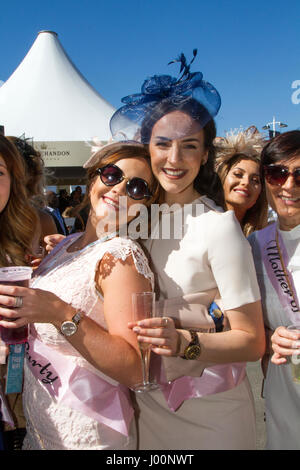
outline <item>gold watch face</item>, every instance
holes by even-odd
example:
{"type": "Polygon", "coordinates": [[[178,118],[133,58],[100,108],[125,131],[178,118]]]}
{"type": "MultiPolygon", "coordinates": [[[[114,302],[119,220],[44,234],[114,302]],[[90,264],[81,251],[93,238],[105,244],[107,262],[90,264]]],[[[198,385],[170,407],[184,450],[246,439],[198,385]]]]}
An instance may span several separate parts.
{"type": "Polygon", "coordinates": [[[190,345],[192,346],[188,346],[185,351],[185,354],[184,354],[187,359],[192,360],[196,359],[200,356],[201,352],[201,348],[200,345],[190,345]]]}

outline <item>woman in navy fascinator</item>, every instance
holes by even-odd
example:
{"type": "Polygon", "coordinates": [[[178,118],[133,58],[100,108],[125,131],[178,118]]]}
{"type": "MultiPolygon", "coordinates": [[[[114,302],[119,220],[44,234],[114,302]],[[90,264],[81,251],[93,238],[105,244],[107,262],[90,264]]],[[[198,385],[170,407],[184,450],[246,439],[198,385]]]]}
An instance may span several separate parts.
{"type": "Polygon", "coordinates": [[[204,80],[201,72],[191,72],[191,65],[198,51],[194,50],[192,61],[188,64],[183,53],[173,62],[180,62],[180,75],[178,79],[168,75],[155,75],[144,81],[140,93],[122,98],[123,105],[113,116],[110,124],[113,138],[117,140],[137,140],[149,147],[152,170],[161,187],[161,202],[164,209],[152,214],[150,238],[143,244],[150,257],[157,281],[157,317],[129,324],[141,343],[152,343],[152,371],[159,385],[159,389],[136,395],[138,401],[139,449],[255,449],[255,414],[250,386],[246,374],[246,361],[256,361],[263,355],[265,344],[260,297],[251,250],[232,211],[223,212],[224,201],[221,183],[214,170],[215,152],[213,141],[216,135],[215,119],[221,104],[220,95],[213,85],[204,80]],[[208,308],[216,298],[226,313],[227,326],[223,324],[220,310],[208,308]],[[165,237],[161,228],[165,222],[171,224],[169,235],[165,237]],[[178,237],[178,228],[184,229],[178,237]]]}

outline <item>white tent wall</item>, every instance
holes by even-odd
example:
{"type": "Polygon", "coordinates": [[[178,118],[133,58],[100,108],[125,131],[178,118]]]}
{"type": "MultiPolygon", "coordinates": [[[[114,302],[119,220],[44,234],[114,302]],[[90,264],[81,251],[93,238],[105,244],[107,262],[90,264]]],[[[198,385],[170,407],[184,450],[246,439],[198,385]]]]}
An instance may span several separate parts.
{"type": "Polygon", "coordinates": [[[46,167],[63,169],[69,167],[81,167],[84,162],[90,155],[90,147],[86,144],[96,137],[100,140],[106,141],[110,139],[109,120],[115,110],[87,81],[73,63],[64,50],[55,32],[49,31],[41,31],[24,59],[7,81],[0,88],[0,124],[4,126],[6,135],[21,136],[25,133],[25,137],[33,138],[34,144],[44,157],[46,167]]]}

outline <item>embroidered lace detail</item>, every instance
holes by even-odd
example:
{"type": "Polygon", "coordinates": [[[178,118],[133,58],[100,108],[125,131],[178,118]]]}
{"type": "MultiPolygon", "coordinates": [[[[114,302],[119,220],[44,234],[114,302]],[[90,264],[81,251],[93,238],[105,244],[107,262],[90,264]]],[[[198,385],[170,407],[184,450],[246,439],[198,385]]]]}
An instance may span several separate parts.
{"type": "MultiPolygon", "coordinates": [[[[147,259],[141,247],[135,242],[126,238],[115,238],[103,243],[97,243],[78,252],[68,253],[67,248],[71,245],[67,242],[60,252],[55,265],[52,264],[53,260],[49,260],[52,269],[47,272],[47,265],[45,265],[40,276],[35,279],[31,286],[53,292],[63,300],[92,318],[104,328],[107,329],[103,311],[103,304],[96,288],[94,278],[98,265],[105,253],[109,253],[117,259],[125,260],[127,257],[132,256],[136,270],[150,281],[153,290],[154,286],[154,277],[149,267],[147,259]]],[[[79,365],[82,365],[82,361],[86,362],[72,346],[65,339],[57,330],[53,325],[46,323],[36,323],[31,328],[32,335],[37,335],[39,339],[53,347],[58,347],[61,352],[73,356],[79,356],[78,361],[79,365]]]]}
{"type": "Polygon", "coordinates": [[[24,411],[26,422],[27,433],[23,445],[23,450],[106,450],[114,449],[135,450],[135,430],[133,425],[131,432],[128,437],[123,435],[104,425],[84,415],[77,411],[58,404],[54,398],[50,396],[36,379],[25,363],[25,377],[23,397],[24,411]]]}
{"type": "Polygon", "coordinates": [[[108,252],[115,258],[124,260],[130,256],[132,256],[137,272],[139,273],[150,281],[152,290],[154,290],[154,277],[152,272],[149,267],[148,261],[142,248],[135,242],[129,239],[125,238],[114,238],[110,243],[106,250],[108,252]]]}
{"type": "MultiPolygon", "coordinates": [[[[116,238],[103,242],[97,242],[78,252],[67,252],[68,248],[80,234],[76,234],[64,243],[63,247],[47,259],[37,271],[37,276],[33,279],[32,286],[52,292],[66,302],[71,304],[77,309],[82,311],[107,330],[103,308],[103,300],[96,289],[95,280],[95,272],[105,253],[111,253],[116,259],[124,260],[131,255],[137,271],[149,280],[153,290],[154,284],[153,275],[149,267],[147,259],[141,247],[134,241],[124,238],[116,238]]],[[[42,448],[41,440],[48,449],[100,448],[105,449],[120,449],[133,448],[132,436],[128,438],[74,410],[58,405],[55,400],[32,375],[29,369],[25,366],[24,393],[24,411],[28,425],[27,436],[24,444],[24,448],[42,448]]],[[[31,326],[31,333],[43,342],[67,356],[66,361],[71,360],[99,375],[99,372],[83,358],[53,325],[46,323],[37,323],[31,326]]],[[[116,292],[120,288],[116,285],[116,292]]]]}

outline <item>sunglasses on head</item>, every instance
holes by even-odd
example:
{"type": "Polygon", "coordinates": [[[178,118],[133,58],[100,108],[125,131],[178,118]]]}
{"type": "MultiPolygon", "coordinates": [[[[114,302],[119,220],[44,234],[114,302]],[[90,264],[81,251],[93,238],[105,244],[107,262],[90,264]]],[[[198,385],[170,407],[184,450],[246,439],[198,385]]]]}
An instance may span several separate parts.
{"type": "Polygon", "coordinates": [[[105,166],[96,170],[96,173],[99,174],[101,181],[107,186],[114,186],[120,183],[124,180],[127,180],[126,189],[127,195],[131,198],[136,200],[140,200],[146,198],[150,198],[152,195],[149,189],[148,183],[143,179],[138,177],[134,177],[131,179],[126,178],[122,170],[117,166],[113,164],[109,164],[105,166]]]}
{"type": "Polygon", "coordinates": [[[300,186],[300,168],[296,168],[292,173],[286,166],[282,165],[271,164],[264,166],[264,172],[265,178],[268,183],[272,185],[282,186],[287,180],[290,175],[292,175],[294,179],[296,186],[300,186]]]}

